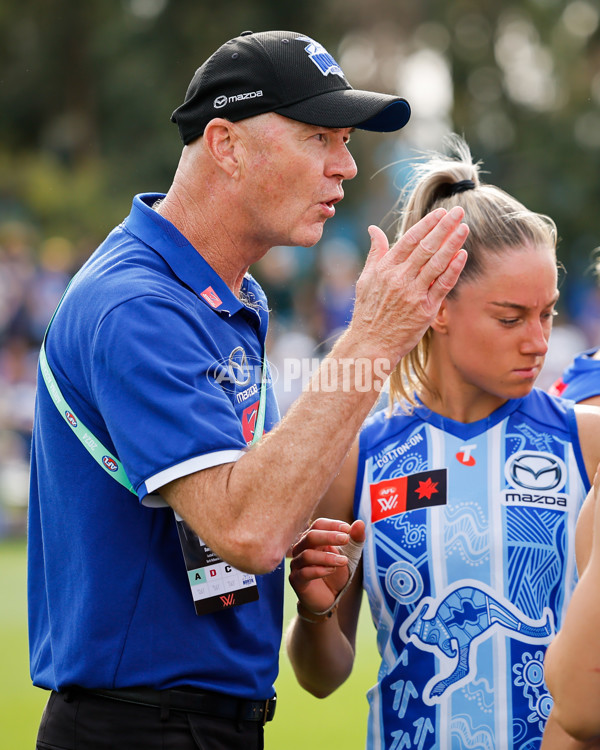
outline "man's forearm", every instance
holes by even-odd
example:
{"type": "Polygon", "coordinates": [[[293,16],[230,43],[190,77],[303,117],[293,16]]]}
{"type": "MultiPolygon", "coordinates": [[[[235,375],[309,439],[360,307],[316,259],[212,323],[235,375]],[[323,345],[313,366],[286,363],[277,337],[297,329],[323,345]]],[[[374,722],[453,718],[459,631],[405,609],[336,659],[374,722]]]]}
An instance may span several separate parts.
{"type": "Polygon", "coordinates": [[[352,322],[312,379],[308,387],[281,422],[234,464],[208,469],[176,482],[162,491],[167,500],[216,553],[244,571],[263,572],[274,569],[296,537],[306,525],[315,506],[338,471],[363,422],[375,402],[386,379],[399,360],[415,346],[431,322],[448,291],[455,285],[467,255],[460,248],[468,230],[461,222],[464,213],[457,206],[447,214],[441,209],[428,214],[390,249],[382,230],[371,226],[371,250],[356,286],[357,294],[352,322]]]}
{"type": "Polygon", "coordinates": [[[251,559],[263,558],[259,563],[263,572],[276,566],[298,534],[307,524],[316,505],[339,470],[363,422],[379,396],[390,368],[389,361],[354,357],[352,342],[339,341],[330,357],[326,358],[308,386],[277,427],[252,448],[231,467],[227,480],[226,495],[231,505],[230,513],[235,525],[229,525],[232,535],[228,542],[220,531],[216,533],[215,544],[228,544],[237,547],[240,557],[251,559]]]}

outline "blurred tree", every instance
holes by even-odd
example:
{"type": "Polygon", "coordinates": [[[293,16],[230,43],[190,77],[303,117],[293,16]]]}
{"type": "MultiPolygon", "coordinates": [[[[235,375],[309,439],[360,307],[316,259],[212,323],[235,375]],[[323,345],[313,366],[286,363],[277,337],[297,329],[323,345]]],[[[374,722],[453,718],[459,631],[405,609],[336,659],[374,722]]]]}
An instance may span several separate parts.
{"type": "Polygon", "coordinates": [[[43,233],[63,234],[78,242],[82,236],[92,244],[127,213],[132,194],[141,190],[163,190],[168,187],[180,149],[176,128],[169,121],[171,111],[179,104],[194,70],[215,46],[245,29],[287,28],[314,35],[335,55],[355,86],[399,91],[411,101],[414,119],[398,137],[356,133],[352,145],[360,167],[358,179],[349,184],[337,227],[365,221],[381,221],[392,203],[416,149],[440,147],[443,134],[453,130],[465,135],[476,157],[482,159],[494,180],[536,210],[551,214],[560,228],[562,260],[578,275],[588,266],[591,249],[600,244],[596,209],[600,188],[596,175],[600,158],[600,57],[598,0],[516,0],[504,5],[491,0],[328,0],[318,3],[282,3],[278,0],[203,2],[194,0],[49,0],[4,0],[0,11],[0,218],[18,209],[38,223],[43,233]],[[373,175],[388,164],[397,164],[373,179],[373,175]]]}

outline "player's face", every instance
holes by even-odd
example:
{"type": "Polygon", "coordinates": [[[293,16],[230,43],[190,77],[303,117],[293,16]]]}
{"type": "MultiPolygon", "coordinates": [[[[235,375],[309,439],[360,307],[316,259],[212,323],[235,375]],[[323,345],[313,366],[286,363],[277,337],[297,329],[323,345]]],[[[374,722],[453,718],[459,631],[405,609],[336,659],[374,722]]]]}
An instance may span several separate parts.
{"type": "Polygon", "coordinates": [[[251,124],[253,135],[247,157],[247,177],[249,224],[254,228],[256,240],[269,246],[282,245],[312,246],[321,239],[324,223],[335,215],[335,204],[343,198],[342,181],[356,176],[356,165],[348,149],[348,145],[352,128],[337,129],[321,128],[297,122],[275,114],[268,114],[251,124]]]}
{"type": "Polygon", "coordinates": [[[488,255],[483,276],[461,283],[454,297],[445,301],[441,319],[443,324],[436,342],[444,358],[444,369],[440,377],[451,377],[458,388],[467,393],[489,395],[492,401],[523,397],[530,392],[541,370],[548,348],[555,307],[558,297],[556,264],[553,251],[549,248],[526,248],[510,249],[495,255],[488,255]]]}

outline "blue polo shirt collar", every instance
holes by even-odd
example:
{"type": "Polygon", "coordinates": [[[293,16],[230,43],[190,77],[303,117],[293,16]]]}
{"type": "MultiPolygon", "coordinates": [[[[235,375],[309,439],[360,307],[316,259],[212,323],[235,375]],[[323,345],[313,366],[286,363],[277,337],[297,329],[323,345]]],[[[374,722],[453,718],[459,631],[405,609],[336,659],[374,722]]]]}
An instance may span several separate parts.
{"type": "MultiPolygon", "coordinates": [[[[231,315],[246,308],[230,289],[223,280],[177,228],[153,209],[152,205],[158,200],[165,197],[160,193],[147,193],[134,196],[131,213],[124,222],[125,228],[160,255],[179,279],[196,293],[207,306],[215,311],[231,315]]],[[[244,278],[243,288],[248,286],[249,278],[244,278]]]]}

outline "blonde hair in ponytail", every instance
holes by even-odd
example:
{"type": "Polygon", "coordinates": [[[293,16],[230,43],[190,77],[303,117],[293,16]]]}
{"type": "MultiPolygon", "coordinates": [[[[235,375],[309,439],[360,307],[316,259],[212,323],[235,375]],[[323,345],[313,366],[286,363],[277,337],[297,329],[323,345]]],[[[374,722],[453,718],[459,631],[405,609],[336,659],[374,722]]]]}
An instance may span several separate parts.
{"type": "MultiPolygon", "coordinates": [[[[474,163],[468,144],[458,134],[447,137],[448,155],[437,153],[430,154],[427,159],[416,165],[413,178],[400,197],[400,202],[405,201],[398,236],[402,235],[429,212],[440,207],[449,210],[457,205],[463,208],[470,231],[464,245],[468,253],[468,260],[456,286],[448,296],[453,297],[462,284],[484,274],[486,255],[503,253],[507,250],[528,245],[535,247],[550,247],[556,252],[557,233],[555,224],[551,218],[531,211],[505,191],[481,181],[479,163],[474,163]]],[[[396,401],[409,413],[417,403],[416,398],[425,391],[436,393],[426,375],[432,330],[428,329],[416,347],[402,359],[390,377],[390,412],[396,401]]]]}

